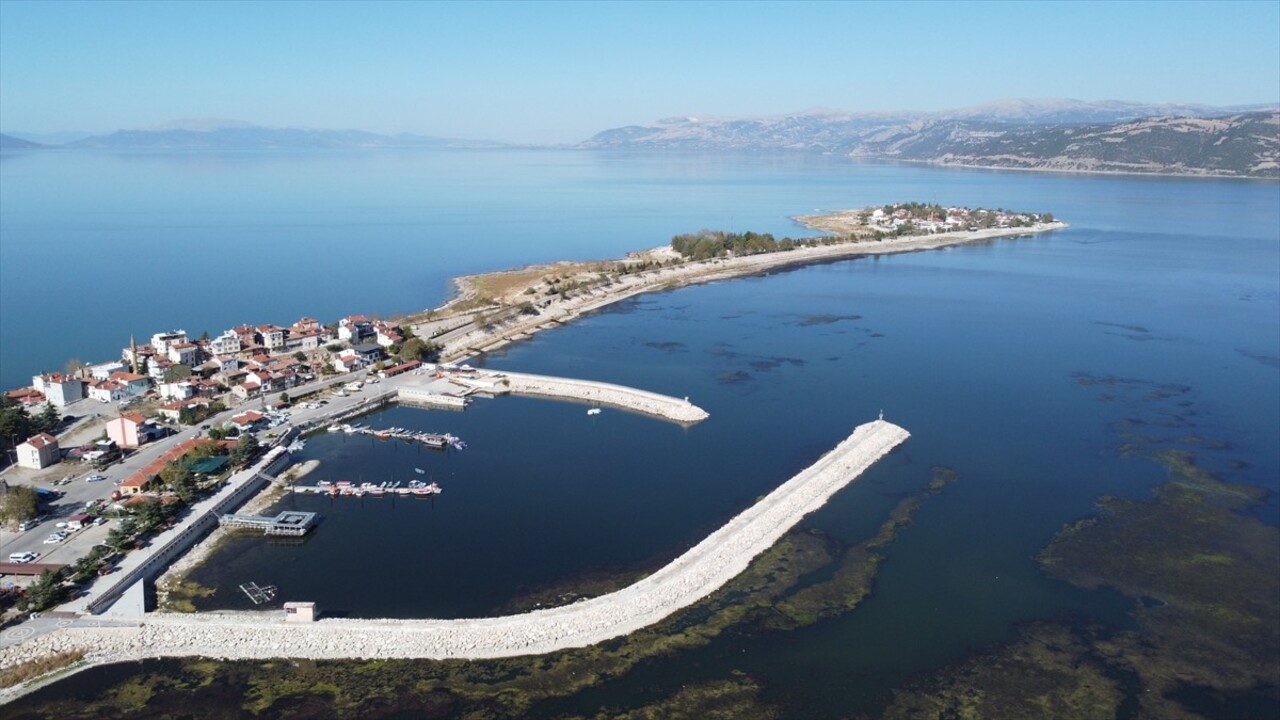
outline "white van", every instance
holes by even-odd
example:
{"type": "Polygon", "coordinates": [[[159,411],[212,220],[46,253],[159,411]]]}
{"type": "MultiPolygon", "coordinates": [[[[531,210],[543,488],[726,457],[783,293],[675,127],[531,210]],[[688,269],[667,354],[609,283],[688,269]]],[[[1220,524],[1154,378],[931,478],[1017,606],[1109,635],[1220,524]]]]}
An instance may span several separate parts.
{"type": "Polygon", "coordinates": [[[38,554],[33,552],[24,552],[22,553],[10,553],[9,558],[10,562],[22,564],[33,562],[38,556],[38,554]]]}

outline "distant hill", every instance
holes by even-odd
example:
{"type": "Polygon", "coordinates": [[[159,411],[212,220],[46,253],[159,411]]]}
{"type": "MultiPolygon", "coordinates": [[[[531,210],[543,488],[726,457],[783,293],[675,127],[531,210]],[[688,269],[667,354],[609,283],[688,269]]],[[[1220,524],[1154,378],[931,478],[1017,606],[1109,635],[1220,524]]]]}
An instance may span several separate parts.
{"type": "Polygon", "coordinates": [[[1085,172],[1147,172],[1274,177],[1277,130],[1272,121],[1278,111],[1274,105],[1221,108],[1193,105],[1149,105],[1115,102],[1088,103],[1070,100],[1005,100],[990,104],[937,113],[850,113],[822,110],[765,118],[682,117],[603,131],[578,146],[584,148],[701,151],[801,151],[946,164],[1085,172]]]}
{"type": "Polygon", "coordinates": [[[38,149],[46,146],[6,134],[0,134],[0,150],[23,149],[38,149]]]}
{"type": "Polygon", "coordinates": [[[856,157],[882,158],[952,165],[1078,172],[1130,172],[1280,178],[1280,112],[1256,112],[1213,118],[1181,117],[1147,118],[1115,123],[1039,126],[943,121],[886,133],[864,142],[850,154],[856,157]]]}
{"type": "Polygon", "coordinates": [[[425,136],[410,134],[385,135],[357,130],[324,130],[301,128],[269,128],[236,121],[203,120],[199,121],[181,121],[153,129],[121,130],[110,134],[90,137],[70,143],[65,147],[80,148],[182,150],[216,149],[331,149],[354,148],[441,148],[450,147],[467,148],[502,147],[501,143],[425,136]]]}

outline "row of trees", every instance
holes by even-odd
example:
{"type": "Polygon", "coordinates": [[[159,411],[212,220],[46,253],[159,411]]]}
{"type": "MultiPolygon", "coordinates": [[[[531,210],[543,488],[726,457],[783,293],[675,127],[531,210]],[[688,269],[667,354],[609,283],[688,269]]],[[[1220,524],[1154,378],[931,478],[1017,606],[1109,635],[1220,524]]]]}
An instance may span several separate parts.
{"type": "Polygon", "coordinates": [[[772,234],[751,232],[741,233],[704,229],[697,232],[677,235],[671,241],[671,247],[685,257],[697,260],[734,255],[752,255],[790,249],[796,246],[797,242],[789,237],[778,242],[772,234]]]}

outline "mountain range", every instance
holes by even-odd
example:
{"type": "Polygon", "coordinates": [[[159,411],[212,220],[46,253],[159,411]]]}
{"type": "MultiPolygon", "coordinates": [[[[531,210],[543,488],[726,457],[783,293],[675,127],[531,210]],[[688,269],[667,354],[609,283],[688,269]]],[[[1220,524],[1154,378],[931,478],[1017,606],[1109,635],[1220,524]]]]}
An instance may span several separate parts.
{"type": "Polygon", "coordinates": [[[1132,172],[1280,178],[1280,106],[1213,107],[1194,105],[1151,105],[1116,102],[1089,103],[1069,100],[1008,100],[941,113],[850,113],[822,110],[759,118],[681,117],[603,131],[580,144],[579,148],[711,152],[727,151],[746,152],[800,151],[847,155],[854,157],[953,165],[1080,172],[1132,172]]]}
{"type": "MultiPolygon", "coordinates": [[[[584,149],[677,151],[682,152],[815,152],[856,158],[995,168],[1082,172],[1129,172],[1280,178],[1280,105],[1259,105],[1226,107],[1046,99],[1042,100],[1006,100],[943,112],[854,112],[815,110],[770,117],[681,117],[605,130],[573,147],[584,149]]],[[[48,142],[56,135],[0,135],[0,150],[35,150],[49,148],[176,151],[389,148],[490,148],[513,147],[499,142],[432,137],[407,133],[388,135],[362,131],[264,127],[231,120],[183,120],[156,127],[83,137],[59,144],[48,142]]]]}
{"type": "Polygon", "coordinates": [[[109,134],[84,137],[59,145],[30,144],[19,145],[28,141],[9,135],[2,136],[5,150],[32,147],[86,148],[130,150],[203,150],[389,148],[489,148],[506,146],[497,142],[434,137],[407,133],[388,135],[356,130],[336,130],[263,127],[240,121],[199,119],[175,121],[161,126],[143,129],[119,130],[109,134]]]}

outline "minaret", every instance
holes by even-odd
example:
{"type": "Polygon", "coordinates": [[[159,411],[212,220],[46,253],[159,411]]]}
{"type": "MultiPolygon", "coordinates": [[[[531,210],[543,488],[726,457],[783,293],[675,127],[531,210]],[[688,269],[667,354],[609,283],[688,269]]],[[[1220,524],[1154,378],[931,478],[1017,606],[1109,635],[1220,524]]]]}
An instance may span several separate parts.
{"type": "Polygon", "coordinates": [[[138,360],[136,340],[132,333],[130,337],[131,357],[131,372],[134,374],[138,374],[138,360]]]}

